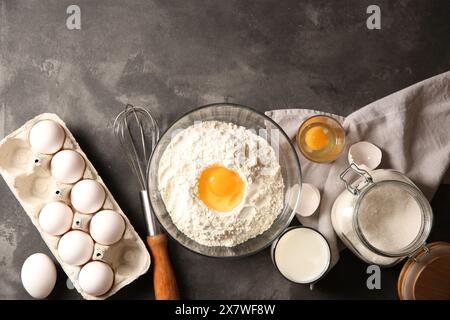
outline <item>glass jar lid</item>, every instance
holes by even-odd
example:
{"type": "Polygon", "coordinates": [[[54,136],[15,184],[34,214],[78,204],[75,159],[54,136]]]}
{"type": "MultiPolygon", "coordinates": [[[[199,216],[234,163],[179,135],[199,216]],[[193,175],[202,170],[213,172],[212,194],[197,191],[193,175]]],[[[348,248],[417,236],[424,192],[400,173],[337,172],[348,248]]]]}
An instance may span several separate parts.
{"type": "Polygon", "coordinates": [[[431,229],[432,221],[432,210],[428,201],[420,190],[415,186],[406,182],[394,180],[385,180],[374,182],[371,178],[359,190],[353,217],[353,226],[358,236],[367,247],[378,254],[389,257],[402,257],[412,254],[424,245],[431,229]]]}

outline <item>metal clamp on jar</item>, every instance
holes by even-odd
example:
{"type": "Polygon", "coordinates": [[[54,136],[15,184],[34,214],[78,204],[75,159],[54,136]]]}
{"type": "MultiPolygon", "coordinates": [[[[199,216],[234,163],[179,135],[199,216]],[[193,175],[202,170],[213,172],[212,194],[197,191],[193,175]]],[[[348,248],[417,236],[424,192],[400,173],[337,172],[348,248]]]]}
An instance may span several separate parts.
{"type": "Polygon", "coordinates": [[[392,170],[380,169],[369,172],[352,164],[340,174],[341,180],[345,183],[346,189],[335,200],[332,210],[332,223],[336,232],[345,245],[364,261],[370,264],[375,264],[386,267],[393,266],[406,257],[411,256],[424,246],[431,229],[433,216],[431,207],[427,199],[414,183],[402,173],[392,170]],[[353,183],[348,179],[349,173],[354,173],[358,178],[353,183]]]}

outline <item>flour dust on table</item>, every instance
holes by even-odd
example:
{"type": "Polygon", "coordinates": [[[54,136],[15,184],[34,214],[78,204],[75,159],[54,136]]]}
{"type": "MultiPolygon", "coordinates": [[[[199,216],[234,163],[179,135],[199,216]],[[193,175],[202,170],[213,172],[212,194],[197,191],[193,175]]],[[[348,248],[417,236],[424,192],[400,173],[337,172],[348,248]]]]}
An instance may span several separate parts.
{"type": "Polygon", "coordinates": [[[207,121],[195,124],[177,133],[172,139],[161,158],[158,174],[158,187],[167,210],[173,222],[181,232],[202,245],[232,247],[257,236],[268,230],[282,210],[284,203],[284,184],[280,166],[275,150],[264,138],[241,126],[219,121],[207,121]]]}

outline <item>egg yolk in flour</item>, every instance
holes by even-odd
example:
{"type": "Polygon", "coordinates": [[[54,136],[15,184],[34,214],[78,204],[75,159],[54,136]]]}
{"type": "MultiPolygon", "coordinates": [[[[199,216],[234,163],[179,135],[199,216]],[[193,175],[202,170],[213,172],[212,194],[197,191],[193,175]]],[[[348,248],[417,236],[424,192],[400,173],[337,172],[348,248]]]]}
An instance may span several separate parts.
{"type": "Polygon", "coordinates": [[[198,179],[198,198],[202,201],[211,209],[221,212],[226,212],[231,210],[237,206],[243,198],[245,186],[244,183],[238,173],[219,165],[213,165],[203,170],[198,179]]]}

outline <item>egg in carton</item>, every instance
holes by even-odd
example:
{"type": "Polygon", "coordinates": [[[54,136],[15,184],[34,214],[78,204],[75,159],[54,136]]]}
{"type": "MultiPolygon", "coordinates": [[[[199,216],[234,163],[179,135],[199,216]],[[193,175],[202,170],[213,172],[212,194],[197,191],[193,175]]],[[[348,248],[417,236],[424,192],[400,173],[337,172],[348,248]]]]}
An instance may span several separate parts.
{"type": "Polygon", "coordinates": [[[9,187],[20,203],[47,245],[79,293],[86,299],[106,299],[148,271],[150,264],[150,256],[146,247],[88,159],[63,121],[56,114],[44,113],[27,122],[0,142],[0,172],[9,187]]]}

